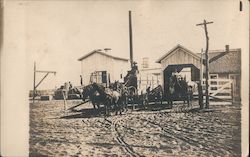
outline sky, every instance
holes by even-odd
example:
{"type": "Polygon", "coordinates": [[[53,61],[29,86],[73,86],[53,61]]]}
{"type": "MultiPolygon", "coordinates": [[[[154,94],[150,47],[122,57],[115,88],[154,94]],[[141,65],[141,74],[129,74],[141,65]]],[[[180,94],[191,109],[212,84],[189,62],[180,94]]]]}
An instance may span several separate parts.
{"type": "MultiPolygon", "coordinates": [[[[209,50],[224,49],[226,44],[230,44],[230,48],[242,48],[243,53],[248,47],[248,38],[247,34],[249,30],[246,23],[248,16],[248,8],[247,1],[243,1],[243,11],[239,12],[239,1],[235,0],[229,1],[201,1],[197,0],[189,1],[151,1],[147,0],[143,1],[59,1],[24,1],[6,2],[6,10],[5,15],[9,20],[5,22],[6,34],[13,34],[13,38],[17,38],[14,32],[19,30],[19,37],[23,44],[23,53],[26,66],[27,86],[32,90],[33,82],[33,65],[36,60],[37,70],[47,70],[56,71],[57,75],[50,74],[39,87],[38,89],[51,89],[58,87],[66,81],[70,81],[75,85],[80,85],[80,63],[77,59],[95,49],[112,48],[108,53],[112,55],[129,59],[128,10],[132,11],[133,38],[134,60],[140,64],[143,57],[149,57],[151,67],[160,66],[154,62],[166,53],[176,45],[180,44],[192,51],[198,53],[205,48],[205,40],[204,29],[196,24],[201,23],[205,20],[215,22],[207,26],[210,39],[209,46],[209,50]]],[[[44,74],[37,74],[36,83],[42,78],[44,74]]],[[[10,39],[11,43],[6,42],[11,46],[15,45],[15,41],[10,39]]]]}

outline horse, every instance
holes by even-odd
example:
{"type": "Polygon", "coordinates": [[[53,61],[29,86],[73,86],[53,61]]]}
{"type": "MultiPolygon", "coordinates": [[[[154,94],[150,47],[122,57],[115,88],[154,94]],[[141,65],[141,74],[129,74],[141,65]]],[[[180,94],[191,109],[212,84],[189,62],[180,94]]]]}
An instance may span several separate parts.
{"type": "Polygon", "coordinates": [[[120,95],[119,101],[118,104],[119,102],[119,107],[122,107],[120,108],[122,111],[126,111],[124,110],[128,111],[128,91],[127,87],[123,84],[118,82],[119,81],[116,81],[113,83],[111,88],[115,91],[117,91],[120,95]]]}
{"type": "Polygon", "coordinates": [[[86,86],[82,89],[81,96],[82,100],[85,101],[86,101],[86,100],[88,97],[91,102],[92,102],[94,109],[98,109],[98,110],[100,109],[100,105],[102,102],[102,98],[99,93],[95,90],[92,84],[86,86]]]}
{"type": "Polygon", "coordinates": [[[167,84],[167,89],[166,93],[168,100],[168,104],[170,104],[172,108],[173,102],[173,100],[177,98],[178,99],[180,99],[184,101],[184,104],[186,100],[188,104],[189,107],[189,101],[190,97],[189,99],[188,85],[186,81],[182,78],[178,78],[176,77],[178,76],[174,75],[170,77],[170,80],[168,86],[167,84]]]}
{"type": "Polygon", "coordinates": [[[95,90],[100,94],[100,98],[102,98],[102,100],[105,106],[105,114],[108,115],[109,115],[109,111],[112,106],[114,106],[115,112],[116,110],[116,116],[119,110],[121,115],[121,108],[119,102],[120,97],[120,93],[119,93],[116,91],[110,89],[106,89],[105,91],[105,87],[104,87],[101,85],[94,83],[92,85],[95,90]]]}

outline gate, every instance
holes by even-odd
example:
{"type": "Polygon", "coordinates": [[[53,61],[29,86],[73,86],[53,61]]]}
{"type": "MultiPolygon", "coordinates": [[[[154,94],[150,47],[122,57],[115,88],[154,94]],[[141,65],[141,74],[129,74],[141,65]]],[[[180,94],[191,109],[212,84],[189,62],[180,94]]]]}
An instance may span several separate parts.
{"type": "MultiPolygon", "coordinates": [[[[232,84],[233,81],[230,79],[209,79],[209,89],[210,99],[214,99],[214,98],[230,100],[233,98],[233,91],[232,93],[233,89],[232,84]]],[[[205,80],[203,80],[203,87],[205,87],[205,80]]]]}

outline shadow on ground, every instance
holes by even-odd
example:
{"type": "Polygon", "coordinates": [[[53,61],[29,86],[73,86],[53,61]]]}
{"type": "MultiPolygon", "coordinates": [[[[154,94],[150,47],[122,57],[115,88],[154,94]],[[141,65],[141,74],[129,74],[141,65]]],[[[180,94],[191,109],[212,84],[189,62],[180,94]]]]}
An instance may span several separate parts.
{"type": "MultiPolygon", "coordinates": [[[[99,110],[92,108],[83,109],[77,110],[73,108],[70,110],[70,114],[60,117],[60,119],[69,119],[86,118],[104,117],[105,117],[105,108],[103,107],[102,106],[99,110]]],[[[133,105],[129,104],[128,107],[128,111],[135,112],[147,112],[167,110],[166,112],[173,112],[176,105],[175,104],[173,109],[170,105],[169,105],[165,103],[162,104],[158,103],[156,104],[150,103],[148,106],[144,107],[140,105],[135,104],[135,108],[133,111],[133,105]]],[[[200,109],[198,108],[193,108],[183,111],[177,111],[180,112],[192,112],[192,113],[196,112],[200,112],[200,109]]],[[[112,110],[110,115],[114,115],[116,111],[112,110]]],[[[124,115],[127,112],[123,112],[124,115]]]]}

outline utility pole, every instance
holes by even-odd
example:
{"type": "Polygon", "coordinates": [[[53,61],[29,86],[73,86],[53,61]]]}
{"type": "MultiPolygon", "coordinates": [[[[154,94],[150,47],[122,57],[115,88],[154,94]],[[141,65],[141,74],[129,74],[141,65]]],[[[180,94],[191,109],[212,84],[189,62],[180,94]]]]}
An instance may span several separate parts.
{"type": "Polygon", "coordinates": [[[208,84],[209,76],[209,61],[208,56],[209,40],[207,28],[207,24],[211,24],[214,22],[207,22],[205,19],[204,22],[199,24],[196,24],[196,26],[204,26],[205,33],[206,37],[206,42],[205,57],[205,68],[206,66],[205,77],[206,89],[205,93],[206,97],[206,104],[205,108],[207,108],[208,110],[209,106],[209,91],[208,93],[209,87],[209,82],[208,84]]]}
{"type": "Polygon", "coordinates": [[[201,49],[201,54],[200,69],[200,81],[197,83],[198,87],[198,93],[199,103],[200,109],[203,109],[203,91],[202,87],[203,81],[203,49],[201,49]]]}
{"type": "Polygon", "coordinates": [[[132,22],[131,15],[131,11],[129,11],[129,36],[130,50],[130,57],[131,69],[133,66],[133,42],[132,27],[132,22]]]}

